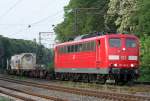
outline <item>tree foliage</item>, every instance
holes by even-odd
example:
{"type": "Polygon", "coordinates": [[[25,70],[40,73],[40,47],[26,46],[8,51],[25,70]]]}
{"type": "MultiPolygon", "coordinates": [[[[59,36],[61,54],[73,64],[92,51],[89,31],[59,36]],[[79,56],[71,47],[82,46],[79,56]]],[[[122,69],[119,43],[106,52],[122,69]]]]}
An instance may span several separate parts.
{"type": "Polygon", "coordinates": [[[150,33],[150,0],[138,0],[138,9],[139,9],[137,13],[135,13],[136,15],[132,17],[135,19],[137,19],[135,24],[136,26],[135,32],[137,32],[142,38],[144,34],[145,35],[148,35],[149,37],[150,33]]]}
{"type": "Polygon", "coordinates": [[[132,33],[134,27],[132,23],[130,21],[133,15],[137,10],[137,0],[110,0],[108,9],[105,20],[106,28],[108,31],[115,30],[117,32],[121,32],[132,33]]]}
{"type": "Polygon", "coordinates": [[[74,38],[74,36],[75,36],[88,33],[95,31],[103,31],[104,27],[104,15],[106,14],[108,3],[109,0],[70,0],[70,1],[69,5],[64,8],[65,12],[65,16],[64,21],[56,26],[55,29],[54,29],[57,34],[57,39],[63,42],[69,40],[70,38],[74,38]],[[97,9],[85,9],[87,8],[99,8],[97,9]],[[75,13],[75,8],[77,11],[76,16],[75,13]],[[75,26],[78,27],[76,29],[75,31],[75,26]]]}
{"type": "Polygon", "coordinates": [[[137,11],[134,15],[133,17],[132,15],[131,23],[133,23],[135,27],[134,28],[136,29],[132,30],[136,33],[137,33],[138,36],[140,36],[141,42],[141,80],[143,80],[150,81],[150,57],[149,59],[150,55],[150,0],[138,0],[137,7],[138,10],[137,11]]]}
{"type": "Polygon", "coordinates": [[[150,81],[150,36],[146,35],[144,35],[141,39],[141,76],[140,80],[145,81],[150,81]]]}

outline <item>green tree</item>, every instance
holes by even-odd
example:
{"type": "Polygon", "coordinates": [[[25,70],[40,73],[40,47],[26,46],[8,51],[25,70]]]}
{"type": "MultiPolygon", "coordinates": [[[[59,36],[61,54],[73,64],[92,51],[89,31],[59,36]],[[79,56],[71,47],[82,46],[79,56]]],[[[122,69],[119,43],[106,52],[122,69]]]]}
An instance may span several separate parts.
{"type": "Polygon", "coordinates": [[[90,33],[96,31],[104,31],[104,16],[106,13],[108,6],[108,1],[110,0],[70,0],[70,1],[69,5],[64,8],[65,12],[65,17],[63,22],[59,24],[54,28],[55,32],[57,35],[57,39],[61,41],[62,42],[69,40],[70,38],[74,38],[74,37],[79,35],[84,34],[90,33]],[[77,30],[75,33],[74,29],[75,31],[75,11],[76,7],[77,9],[78,7],[76,16],[77,18],[76,22],[77,30]],[[100,8],[98,9],[94,9],[88,10],[90,9],[79,9],[82,8],[100,8]]]}
{"type": "Polygon", "coordinates": [[[141,38],[141,75],[140,80],[145,81],[150,81],[150,36],[145,35],[145,36],[141,38]]]}
{"type": "Polygon", "coordinates": [[[138,9],[139,9],[136,16],[132,17],[135,19],[136,19],[136,24],[135,22],[136,27],[135,32],[137,32],[141,37],[145,34],[149,36],[150,34],[150,0],[138,0],[138,9]]]}
{"type": "Polygon", "coordinates": [[[137,0],[110,0],[109,5],[109,6],[105,19],[105,24],[107,31],[111,31],[115,30],[114,31],[122,33],[122,32],[131,33],[133,32],[134,27],[132,23],[131,24],[131,20],[134,13],[135,14],[137,11],[137,0]]]}

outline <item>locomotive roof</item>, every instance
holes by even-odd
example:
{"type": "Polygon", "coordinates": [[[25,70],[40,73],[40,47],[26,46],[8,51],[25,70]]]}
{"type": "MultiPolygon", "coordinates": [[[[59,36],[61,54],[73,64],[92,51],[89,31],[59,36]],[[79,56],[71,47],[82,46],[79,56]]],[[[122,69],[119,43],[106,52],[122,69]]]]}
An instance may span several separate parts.
{"type": "Polygon", "coordinates": [[[130,34],[123,34],[119,33],[121,34],[108,34],[94,37],[83,39],[76,41],[70,41],[62,43],[57,44],[56,47],[58,46],[69,45],[78,43],[90,41],[95,40],[100,38],[109,37],[127,37],[136,38],[136,39],[138,38],[134,35],[130,34]]]}

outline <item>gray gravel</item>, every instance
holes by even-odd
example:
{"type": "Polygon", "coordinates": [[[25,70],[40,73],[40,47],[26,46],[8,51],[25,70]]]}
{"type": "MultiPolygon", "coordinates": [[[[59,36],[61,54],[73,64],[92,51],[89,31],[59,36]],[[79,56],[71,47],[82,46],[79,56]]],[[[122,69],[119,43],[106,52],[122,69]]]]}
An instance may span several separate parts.
{"type": "MultiPolygon", "coordinates": [[[[20,92],[12,91],[13,90],[5,89],[5,88],[2,88],[0,87],[0,89],[5,91],[11,93],[11,94],[19,95],[19,96],[23,96],[24,97],[30,98],[37,101],[50,101],[50,100],[47,100],[39,97],[35,97],[36,96],[28,95],[28,94],[20,93],[20,92]]],[[[15,98],[4,94],[3,95],[11,100],[8,100],[8,101],[24,101],[24,100],[20,100],[21,99],[15,98]],[[13,99],[13,100],[10,99],[13,99]]],[[[0,100],[0,101],[2,101],[0,100]]],[[[15,87],[16,88],[16,87],[15,87]]],[[[7,101],[7,100],[6,101],[7,101]]]]}

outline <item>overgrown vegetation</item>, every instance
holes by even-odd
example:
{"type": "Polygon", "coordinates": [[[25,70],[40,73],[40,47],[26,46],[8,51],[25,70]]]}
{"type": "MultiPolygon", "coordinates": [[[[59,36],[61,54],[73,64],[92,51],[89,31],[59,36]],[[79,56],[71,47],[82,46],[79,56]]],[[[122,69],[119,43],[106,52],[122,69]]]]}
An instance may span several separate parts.
{"type": "Polygon", "coordinates": [[[2,96],[0,96],[0,101],[14,101],[14,100],[7,98],[6,98],[2,96]]]}
{"type": "Polygon", "coordinates": [[[57,39],[62,42],[66,41],[70,38],[72,38],[78,35],[80,35],[90,33],[96,31],[103,32],[109,32],[130,33],[135,34],[140,38],[141,42],[141,52],[140,56],[141,62],[141,76],[140,80],[150,81],[150,30],[150,0],[70,0],[70,3],[64,8],[65,14],[65,18],[63,22],[57,25],[54,29],[57,35],[57,39]],[[82,8],[99,8],[98,10],[96,9],[89,10],[87,9],[79,9],[82,8]],[[75,17],[75,9],[78,7],[77,12],[75,17]]]}

